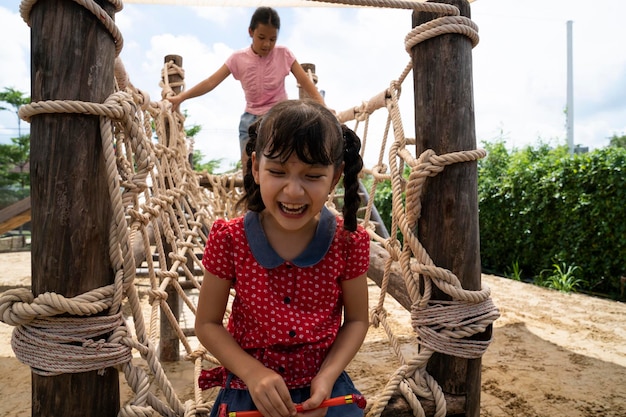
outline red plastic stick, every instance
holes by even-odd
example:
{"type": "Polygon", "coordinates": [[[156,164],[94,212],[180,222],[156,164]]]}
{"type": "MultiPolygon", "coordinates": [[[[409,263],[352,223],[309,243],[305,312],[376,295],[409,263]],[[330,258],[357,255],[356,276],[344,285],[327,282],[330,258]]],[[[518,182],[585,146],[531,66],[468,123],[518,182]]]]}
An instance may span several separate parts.
{"type": "MultiPolygon", "coordinates": [[[[331,398],[323,401],[318,408],[322,408],[355,403],[359,408],[364,409],[366,405],[366,400],[362,395],[354,394],[331,398]]],[[[257,410],[251,411],[240,411],[228,412],[227,415],[222,414],[222,409],[220,409],[220,417],[263,417],[261,413],[257,410]]],[[[304,411],[301,404],[297,404],[296,408],[298,412],[304,411]]]]}

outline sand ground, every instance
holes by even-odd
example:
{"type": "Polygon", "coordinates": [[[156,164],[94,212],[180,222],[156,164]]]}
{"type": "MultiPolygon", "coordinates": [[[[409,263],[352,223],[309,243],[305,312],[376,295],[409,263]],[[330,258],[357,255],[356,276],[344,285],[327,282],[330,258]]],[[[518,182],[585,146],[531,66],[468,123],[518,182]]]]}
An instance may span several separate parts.
{"type": "MultiPolygon", "coordinates": [[[[483,283],[491,288],[493,300],[502,315],[494,324],[494,340],[483,357],[481,417],[626,417],[626,304],[577,294],[566,294],[490,275],[483,275],[483,283]]],[[[0,416],[23,417],[31,415],[31,370],[16,359],[10,345],[12,327],[0,322],[0,416]]],[[[367,395],[375,395],[381,392],[389,376],[399,365],[382,330],[372,328],[360,352],[351,365],[349,371],[358,387],[367,395]]],[[[8,289],[23,286],[30,286],[30,252],[0,253],[0,295],[8,289]]],[[[387,300],[386,306],[395,333],[404,344],[403,351],[412,353],[414,336],[408,313],[392,300],[387,300]]],[[[165,367],[170,379],[181,397],[192,393],[192,367],[185,361],[165,367]]],[[[371,304],[377,302],[378,288],[371,284],[371,304]]],[[[122,386],[122,398],[129,395],[127,387],[122,386]]]]}

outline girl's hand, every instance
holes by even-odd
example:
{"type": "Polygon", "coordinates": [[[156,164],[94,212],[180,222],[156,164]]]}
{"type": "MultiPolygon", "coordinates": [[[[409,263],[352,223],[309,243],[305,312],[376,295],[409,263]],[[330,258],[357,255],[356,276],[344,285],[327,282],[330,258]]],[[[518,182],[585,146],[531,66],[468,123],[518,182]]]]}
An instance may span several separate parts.
{"type": "Polygon", "coordinates": [[[173,96],[171,97],[167,97],[166,100],[168,100],[171,104],[172,102],[172,107],[173,111],[178,111],[179,109],[180,104],[183,100],[179,97],[181,96],[173,96]]]}
{"type": "MultiPolygon", "coordinates": [[[[255,404],[264,417],[290,417],[296,415],[296,408],[291,399],[289,391],[281,375],[267,368],[263,368],[250,375],[245,382],[255,404]]],[[[321,413],[320,417],[325,415],[321,413]]]]}
{"type": "Polygon", "coordinates": [[[328,408],[318,408],[323,401],[329,398],[335,381],[327,381],[322,378],[319,373],[311,382],[311,397],[301,404],[303,410],[311,410],[309,411],[304,411],[297,416],[305,417],[322,417],[326,415],[328,408]]]}

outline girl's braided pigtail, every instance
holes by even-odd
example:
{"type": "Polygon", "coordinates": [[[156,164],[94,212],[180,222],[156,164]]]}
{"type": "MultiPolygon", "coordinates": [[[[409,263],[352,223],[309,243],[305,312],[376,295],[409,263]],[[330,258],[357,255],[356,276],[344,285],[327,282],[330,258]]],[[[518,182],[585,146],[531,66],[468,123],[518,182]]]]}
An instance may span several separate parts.
{"type": "Polygon", "coordinates": [[[357,212],[360,206],[361,200],[359,193],[359,181],[358,177],[363,167],[363,162],[359,153],[361,146],[360,140],[356,133],[346,126],[342,124],[342,130],[344,141],[344,174],[343,183],[345,192],[344,197],[343,215],[344,219],[344,228],[349,231],[355,231],[357,227],[357,212]]]}
{"type": "Polygon", "coordinates": [[[243,180],[244,194],[237,204],[238,208],[243,205],[247,209],[254,211],[261,211],[264,207],[262,201],[260,194],[260,187],[255,181],[252,172],[252,154],[255,150],[257,139],[257,135],[261,120],[259,117],[248,129],[248,133],[249,139],[246,145],[245,151],[247,156],[246,166],[243,171],[243,180]],[[259,202],[263,207],[258,207],[259,202]]]}

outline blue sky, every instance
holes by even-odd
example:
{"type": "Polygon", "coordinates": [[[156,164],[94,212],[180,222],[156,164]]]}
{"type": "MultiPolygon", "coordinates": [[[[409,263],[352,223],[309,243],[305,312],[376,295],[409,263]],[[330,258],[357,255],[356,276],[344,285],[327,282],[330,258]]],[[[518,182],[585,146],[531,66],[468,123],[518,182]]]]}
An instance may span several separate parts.
{"type": "MultiPolygon", "coordinates": [[[[607,146],[610,136],[626,134],[626,55],[623,44],[626,34],[626,27],[621,20],[626,13],[626,2],[619,0],[599,0],[592,2],[577,0],[478,0],[471,4],[472,19],[479,27],[480,42],[473,50],[473,76],[477,143],[503,138],[511,148],[544,142],[564,145],[566,138],[566,21],[573,20],[574,100],[574,143],[593,148],[607,146]]],[[[325,91],[328,106],[339,111],[355,106],[381,92],[400,75],[410,57],[404,49],[404,37],[411,29],[411,11],[359,8],[313,7],[309,8],[278,8],[282,21],[278,42],[289,47],[301,63],[316,63],[319,80],[318,87],[325,91]]],[[[126,2],[115,19],[125,39],[121,56],[133,84],[150,94],[152,100],[160,100],[159,80],[165,54],[181,54],[188,88],[209,75],[222,64],[230,53],[249,44],[247,27],[254,8],[151,5],[126,2]]],[[[203,126],[194,146],[211,159],[225,158],[225,165],[238,159],[237,124],[245,103],[239,82],[230,77],[208,95],[182,103],[189,114],[188,123],[203,126]]],[[[20,16],[18,0],[4,0],[0,6],[0,35],[5,40],[0,47],[0,88],[11,87],[30,94],[30,29],[20,16]]],[[[413,136],[412,81],[410,76],[404,83],[401,103],[405,133],[413,136]]],[[[17,135],[17,118],[9,111],[0,111],[0,144],[17,135]]],[[[385,115],[374,117],[370,131],[380,136],[385,115]]],[[[288,77],[288,94],[297,98],[295,78],[288,77]]],[[[375,161],[377,152],[369,141],[366,163],[375,161]]],[[[28,124],[22,121],[22,129],[27,132],[28,124]]]]}

